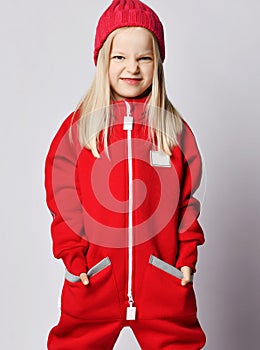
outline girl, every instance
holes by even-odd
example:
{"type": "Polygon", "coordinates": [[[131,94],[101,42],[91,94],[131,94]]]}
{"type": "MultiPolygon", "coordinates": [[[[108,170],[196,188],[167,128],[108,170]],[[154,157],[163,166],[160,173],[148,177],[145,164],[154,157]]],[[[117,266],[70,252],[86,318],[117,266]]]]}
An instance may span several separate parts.
{"type": "Polygon", "coordinates": [[[142,349],[173,349],[198,350],[204,346],[206,338],[197,318],[196,298],[193,287],[193,278],[197,257],[197,246],[204,243],[204,235],[198,220],[200,204],[193,196],[201,181],[201,159],[194,135],[187,123],[179,114],[167,97],[165,89],[163,65],[165,54],[163,26],[153,10],[139,0],[114,0],[101,17],[96,30],[94,58],[96,66],[96,76],[89,90],[75,110],[63,123],[53,140],[46,159],[46,173],[45,183],[48,206],[53,216],[51,228],[54,256],[62,259],[65,265],[65,278],[61,299],[61,314],[59,322],[50,332],[48,339],[48,350],[112,349],[123,326],[131,326],[142,349]]]}

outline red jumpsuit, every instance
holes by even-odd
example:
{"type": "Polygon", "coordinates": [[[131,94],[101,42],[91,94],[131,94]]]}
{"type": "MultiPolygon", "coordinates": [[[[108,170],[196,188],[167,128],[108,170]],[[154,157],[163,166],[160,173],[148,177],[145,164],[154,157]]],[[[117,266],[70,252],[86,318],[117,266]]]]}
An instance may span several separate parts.
{"type": "Polygon", "coordinates": [[[206,343],[206,338],[197,318],[196,299],[192,282],[181,287],[182,272],[178,269],[183,266],[189,266],[196,272],[197,246],[204,243],[203,231],[197,219],[200,211],[200,202],[192,195],[200,184],[202,171],[201,157],[193,134],[187,123],[183,119],[183,131],[178,136],[178,146],[173,148],[171,157],[167,156],[148,140],[148,130],[144,110],[144,105],[132,100],[116,102],[111,106],[113,126],[109,127],[108,157],[102,142],[103,130],[100,135],[100,158],[94,157],[91,151],[81,147],[77,138],[79,111],[72,120],[72,114],[65,120],[53,140],[46,159],[45,174],[45,183],[48,206],[53,216],[51,228],[54,256],[62,259],[65,265],[65,277],[61,299],[61,316],[59,322],[50,332],[48,339],[48,350],[67,350],[112,349],[123,326],[130,326],[143,350],[161,349],[190,350],[201,350],[206,343]],[[88,271],[90,285],[84,286],[79,278],[80,273],[88,271]]]}

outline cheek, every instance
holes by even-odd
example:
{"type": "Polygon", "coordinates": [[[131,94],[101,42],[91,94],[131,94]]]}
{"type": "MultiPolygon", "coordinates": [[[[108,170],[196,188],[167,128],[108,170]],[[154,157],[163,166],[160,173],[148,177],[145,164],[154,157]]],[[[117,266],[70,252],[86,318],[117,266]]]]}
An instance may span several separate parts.
{"type": "Polygon", "coordinates": [[[112,86],[115,82],[116,72],[116,71],[114,67],[112,66],[109,67],[109,73],[108,71],[109,81],[112,86]]]}
{"type": "Polygon", "coordinates": [[[153,79],[154,68],[152,64],[151,66],[147,67],[146,68],[145,74],[146,74],[147,81],[150,83],[152,83],[153,79]]]}
{"type": "Polygon", "coordinates": [[[109,70],[108,74],[109,72],[109,77],[110,81],[116,83],[121,74],[122,68],[117,64],[112,64],[114,63],[110,64],[109,70]]]}

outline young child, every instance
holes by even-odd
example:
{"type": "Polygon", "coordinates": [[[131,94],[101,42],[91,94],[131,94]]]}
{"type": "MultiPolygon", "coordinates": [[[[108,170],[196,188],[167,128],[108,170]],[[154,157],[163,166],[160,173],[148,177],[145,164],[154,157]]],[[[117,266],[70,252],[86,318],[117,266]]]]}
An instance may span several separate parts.
{"type": "Polygon", "coordinates": [[[165,53],[163,26],[155,12],[139,0],[114,0],[101,17],[96,30],[94,59],[96,67],[96,75],[90,88],[73,113],[66,118],[53,140],[46,159],[45,180],[47,203],[53,217],[51,228],[54,257],[62,259],[65,265],[65,278],[61,299],[61,314],[59,322],[50,332],[48,339],[48,350],[112,349],[122,328],[130,325],[143,350],[161,349],[190,350],[202,349],[207,340],[197,318],[196,298],[193,287],[193,277],[196,270],[197,247],[204,243],[203,231],[198,221],[200,202],[192,196],[201,182],[202,167],[201,158],[193,132],[168,99],[165,88],[163,64],[165,53]]]}

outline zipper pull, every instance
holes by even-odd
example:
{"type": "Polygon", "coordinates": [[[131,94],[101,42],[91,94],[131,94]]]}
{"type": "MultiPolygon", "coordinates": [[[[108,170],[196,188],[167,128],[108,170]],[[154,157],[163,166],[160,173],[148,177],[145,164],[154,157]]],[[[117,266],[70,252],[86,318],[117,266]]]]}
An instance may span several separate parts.
{"type": "Polygon", "coordinates": [[[123,130],[132,130],[133,128],[133,117],[131,115],[131,109],[130,104],[126,101],[125,101],[127,112],[127,116],[124,117],[124,125],[123,130]]]}
{"type": "Polygon", "coordinates": [[[133,128],[133,117],[126,116],[125,118],[124,116],[124,123],[123,130],[132,130],[133,128]]]}
{"type": "Polygon", "coordinates": [[[130,307],[127,307],[127,311],[126,320],[135,320],[136,318],[136,307],[133,306],[133,298],[131,297],[130,296],[129,301],[130,307]]]}

